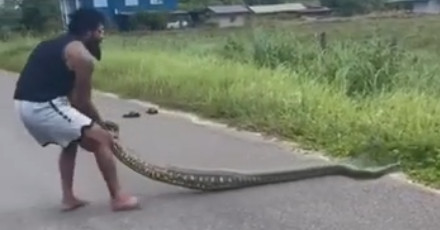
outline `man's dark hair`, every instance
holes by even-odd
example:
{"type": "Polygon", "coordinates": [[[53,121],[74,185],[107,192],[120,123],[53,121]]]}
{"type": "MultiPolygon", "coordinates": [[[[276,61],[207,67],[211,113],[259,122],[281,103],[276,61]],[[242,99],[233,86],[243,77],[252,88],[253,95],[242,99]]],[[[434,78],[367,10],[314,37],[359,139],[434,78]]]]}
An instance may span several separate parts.
{"type": "Polygon", "coordinates": [[[88,32],[94,30],[96,30],[100,24],[105,24],[105,18],[103,14],[97,10],[92,8],[81,8],[70,14],[70,21],[68,27],[68,32],[71,34],[79,36],[83,35],[88,32]]]}

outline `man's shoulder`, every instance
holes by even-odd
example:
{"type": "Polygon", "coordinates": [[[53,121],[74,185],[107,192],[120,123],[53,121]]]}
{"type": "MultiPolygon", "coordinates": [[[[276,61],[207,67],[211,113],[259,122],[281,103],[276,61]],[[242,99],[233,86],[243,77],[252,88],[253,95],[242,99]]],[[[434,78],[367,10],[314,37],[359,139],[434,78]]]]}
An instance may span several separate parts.
{"type": "Polygon", "coordinates": [[[81,68],[85,66],[93,66],[94,64],[94,58],[88,51],[84,44],[80,41],[72,41],[67,44],[64,50],[64,57],[66,61],[66,63],[69,67],[70,69],[81,68]]]}
{"type": "Polygon", "coordinates": [[[73,40],[71,41],[70,41],[66,44],[65,48],[65,52],[78,52],[85,48],[84,44],[81,41],[73,40]]]}
{"type": "Polygon", "coordinates": [[[38,42],[34,48],[34,52],[41,51],[41,52],[45,52],[48,50],[56,50],[58,51],[60,49],[64,52],[67,46],[73,43],[75,43],[78,41],[75,39],[71,38],[65,34],[61,34],[56,36],[48,38],[47,38],[38,42]]]}
{"type": "Polygon", "coordinates": [[[66,57],[84,58],[87,59],[91,58],[91,56],[84,44],[80,41],[73,41],[66,44],[64,51],[66,57]]]}

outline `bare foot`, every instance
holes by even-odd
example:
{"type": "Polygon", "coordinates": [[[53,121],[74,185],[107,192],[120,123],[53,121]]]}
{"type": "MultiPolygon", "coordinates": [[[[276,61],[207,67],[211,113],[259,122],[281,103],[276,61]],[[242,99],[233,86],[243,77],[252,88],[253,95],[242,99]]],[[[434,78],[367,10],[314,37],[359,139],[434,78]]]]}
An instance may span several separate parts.
{"type": "Polygon", "coordinates": [[[62,205],[62,209],[60,209],[64,212],[72,211],[85,206],[89,204],[89,202],[84,200],[82,200],[75,198],[74,198],[67,200],[63,200],[62,205]]]}
{"type": "Polygon", "coordinates": [[[113,211],[117,212],[118,211],[127,211],[137,209],[141,208],[140,207],[139,202],[137,198],[133,196],[123,195],[120,196],[111,201],[111,204],[113,211]]]}

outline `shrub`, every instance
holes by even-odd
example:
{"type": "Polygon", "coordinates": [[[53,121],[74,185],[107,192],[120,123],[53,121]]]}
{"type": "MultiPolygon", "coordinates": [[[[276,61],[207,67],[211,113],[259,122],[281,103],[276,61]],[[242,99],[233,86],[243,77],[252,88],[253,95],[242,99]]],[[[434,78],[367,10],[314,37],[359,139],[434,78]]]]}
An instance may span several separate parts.
{"type": "Polygon", "coordinates": [[[320,0],[320,1],[322,5],[333,9],[338,13],[344,16],[351,16],[355,14],[362,14],[371,12],[375,10],[379,10],[384,8],[384,0],[320,0]]]}
{"type": "Polygon", "coordinates": [[[32,32],[42,33],[61,29],[60,11],[57,0],[39,0],[37,1],[33,0],[23,0],[21,7],[21,23],[26,30],[34,31],[32,32]]]}
{"type": "Polygon", "coordinates": [[[165,29],[168,21],[168,17],[167,13],[157,12],[139,12],[130,18],[129,23],[129,27],[133,30],[147,29],[152,30],[161,30],[165,29]]]}

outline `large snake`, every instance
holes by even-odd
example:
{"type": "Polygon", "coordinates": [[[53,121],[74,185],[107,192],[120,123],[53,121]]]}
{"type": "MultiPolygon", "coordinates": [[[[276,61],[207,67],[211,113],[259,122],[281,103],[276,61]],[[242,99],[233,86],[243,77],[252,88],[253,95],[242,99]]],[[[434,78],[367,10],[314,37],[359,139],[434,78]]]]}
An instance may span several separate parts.
{"type": "Polygon", "coordinates": [[[115,138],[113,148],[115,157],[125,165],[137,173],[153,180],[173,185],[196,190],[207,191],[216,191],[237,189],[260,185],[270,184],[300,180],[317,177],[330,176],[344,176],[356,179],[377,179],[398,169],[399,163],[390,164],[373,170],[361,169],[346,165],[339,165],[317,166],[303,169],[287,170],[271,172],[248,173],[225,170],[209,170],[187,169],[170,166],[165,167],[155,165],[148,163],[132,154],[127,153],[122,147],[119,141],[119,126],[115,123],[110,121],[106,121],[101,125],[106,129],[112,133],[115,138]]]}

